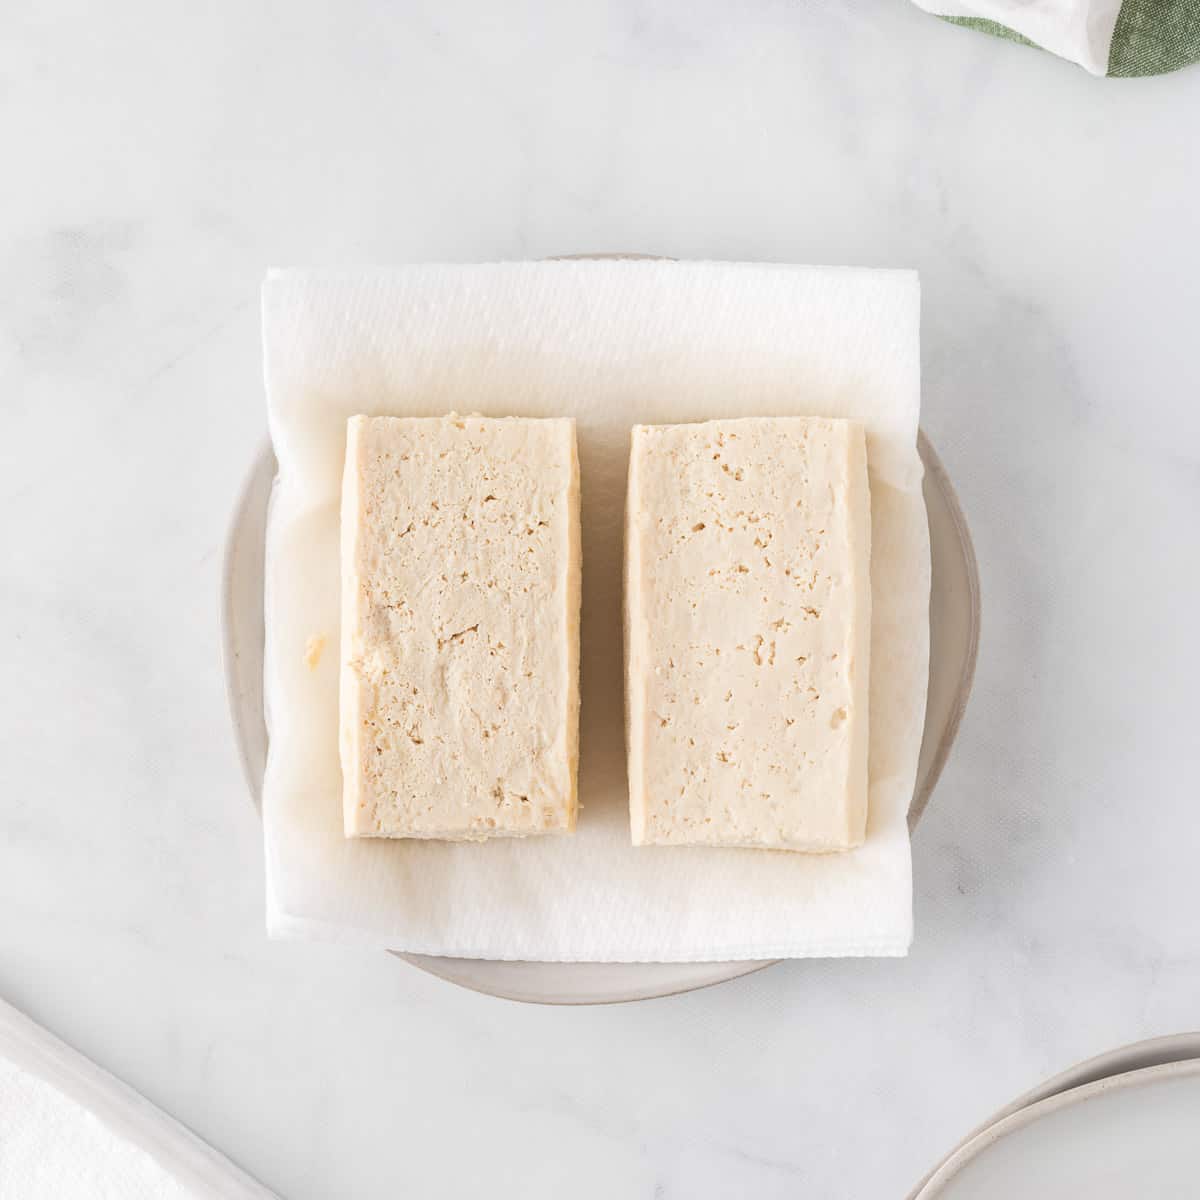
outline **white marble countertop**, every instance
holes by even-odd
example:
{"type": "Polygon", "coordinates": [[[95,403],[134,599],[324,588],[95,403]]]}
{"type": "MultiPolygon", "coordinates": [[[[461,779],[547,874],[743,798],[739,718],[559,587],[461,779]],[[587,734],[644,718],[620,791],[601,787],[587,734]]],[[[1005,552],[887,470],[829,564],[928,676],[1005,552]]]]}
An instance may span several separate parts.
{"type": "Polygon", "coordinates": [[[3,677],[0,687],[0,994],[153,1099],[288,1198],[493,1195],[519,1197],[898,1197],[966,1129],[1041,1076],[1117,1043],[1200,1025],[1200,743],[1195,734],[1200,576],[1200,144],[1200,68],[1148,81],[1098,80],[1050,56],[946,26],[898,0],[747,4],[630,2],[191,5],[142,1],[119,6],[17,5],[0,18],[0,119],[6,150],[0,225],[0,415],[3,677]],[[607,1009],[546,1011],[466,994],[384,956],[265,940],[259,833],[229,737],[218,649],[218,575],[224,526],[241,476],[264,434],[256,289],[268,265],[513,257],[612,249],[707,257],[918,266],[924,278],[925,423],[960,488],[981,560],[986,618],[975,696],[955,753],[915,841],[917,943],[907,961],[798,962],[689,997],[607,1009]]]}

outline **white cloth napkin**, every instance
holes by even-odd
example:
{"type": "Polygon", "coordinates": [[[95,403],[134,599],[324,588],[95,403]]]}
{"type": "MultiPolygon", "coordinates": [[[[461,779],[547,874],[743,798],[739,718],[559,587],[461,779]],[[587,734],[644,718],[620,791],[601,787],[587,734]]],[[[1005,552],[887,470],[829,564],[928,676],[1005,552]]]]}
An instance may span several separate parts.
{"type": "MultiPolygon", "coordinates": [[[[1109,71],[1114,34],[1123,0],[915,0],[918,6],[930,12],[1005,34],[1016,34],[1041,47],[1082,66],[1092,74],[1103,75],[1109,71]]],[[[1163,15],[1162,22],[1169,27],[1169,16],[1163,15]]]]}
{"type": "Polygon", "coordinates": [[[177,1122],[16,1010],[0,1000],[0,1197],[10,1200],[267,1200],[275,1196],[177,1122]]]}
{"type": "Polygon", "coordinates": [[[280,466],[267,534],[266,706],[271,742],[263,796],[269,931],[277,937],[322,937],[435,955],[554,961],[699,961],[835,955],[901,955],[911,940],[910,856],[906,821],[922,732],[928,660],[929,548],[916,439],[919,404],[919,289],[911,272],[703,263],[575,261],[420,267],[349,273],[272,272],[263,289],[264,334],[270,427],[280,466]],[[874,538],[869,835],[864,847],[840,856],[629,845],[623,735],[620,582],[625,477],[630,425],[775,412],[857,417],[868,428],[874,538]],[[433,415],[452,411],[577,418],[582,480],[584,568],[580,822],[574,837],[503,840],[480,844],[344,839],[342,832],[337,707],[339,600],[338,513],[345,420],[355,413],[433,415]],[[327,636],[329,647],[314,670],[305,660],[312,636],[327,636]]]}

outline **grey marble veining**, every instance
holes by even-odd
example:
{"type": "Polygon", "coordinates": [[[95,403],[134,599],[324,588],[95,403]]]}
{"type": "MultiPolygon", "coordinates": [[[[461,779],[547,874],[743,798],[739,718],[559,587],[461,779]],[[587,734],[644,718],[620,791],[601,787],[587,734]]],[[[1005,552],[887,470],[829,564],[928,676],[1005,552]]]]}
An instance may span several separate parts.
{"type": "Polygon", "coordinates": [[[899,0],[792,3],[640,2],[191,5],[137,1],[103,11],[84,4],[12,5],[0,19],[0,126],[6,151],[0,226],[0,621],[5,645],[0,701],[0,993],[113,1071],[287,1196],[755,1197],[898,1197],[967,1128],[1042,1076],[1113,1044],[1200,1025],[1200,743],[1195,736],[1200,576],[1200,142],[1200,69],[1143,81],[1097,80],[1049,56],[947,27],[899,0]],[[917,942],[907,961],[792,963],[698,995],[581,1012],[526,1008],[460,992],[385,957],[265,941],[259,835],[228,736],[216,630],[223,523],[263,430],[256,287],[267,265],[513,257],[616,248],[669,255],[918,266],[924,281],[924,421],[960,490],[982,564],[985,624],[975,696],[953,757],[915,840],[917,942]]]}

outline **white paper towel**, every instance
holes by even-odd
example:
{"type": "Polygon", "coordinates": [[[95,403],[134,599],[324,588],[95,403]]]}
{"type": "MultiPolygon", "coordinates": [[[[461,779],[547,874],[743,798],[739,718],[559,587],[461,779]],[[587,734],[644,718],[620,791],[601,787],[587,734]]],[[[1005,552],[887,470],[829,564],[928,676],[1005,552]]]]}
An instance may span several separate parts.
{"type": "Polygon", "coordinates": [[[165,1113],[4,1002],[0,1000],[0,1196],[6,1200],[270,1200],[275,1196],[165,1113]]]}
{"type": "Polygon", "coordinates": [[[330,938],[435,955],[554,961],[701,961],[832,955],[901,955],[911,940],[910,856],[906,822],[922,732],[928,659],[929,549],[916,436],[919,408],[919,288],[913,272],[705,263],[576,261],[418,267],[350,273],[271,272],[263,288],[264,336],[270,427],[280,468],[267,533],[266,704],[271,743],[263,795],[269,930],[274,936],[330,938]],[[623,733],[620,592],[623,505],[630,425],[743,415],[806,414],[855,417],[866,423],[872,492],[871,814],[866,844],[841,856],[629,845],[623,733]],[[465,844],[343,838],[337,744],[338,513],[345,421],[354,413],[435,415],[453,410],[498,415],[577,417],[582,479],[584,571],[580,820],[576,836],[465,844]],[[304,660],[313,634],[328,636],[330,647],[314,670],[304,660]]]}
{"type": "MultiPolygon", "coordinates": [[[[1046,50],[1077,63],[1094,75],[1103,76],[1108,72],[1113,38],[1123,0],[914,0],[920,7],[936,15],[987,21],[1019,34],[1046,50]]],[[[1158,18],[1164,26],[1170,26],[1170,14],[1164,10],[1158,18]]]]}

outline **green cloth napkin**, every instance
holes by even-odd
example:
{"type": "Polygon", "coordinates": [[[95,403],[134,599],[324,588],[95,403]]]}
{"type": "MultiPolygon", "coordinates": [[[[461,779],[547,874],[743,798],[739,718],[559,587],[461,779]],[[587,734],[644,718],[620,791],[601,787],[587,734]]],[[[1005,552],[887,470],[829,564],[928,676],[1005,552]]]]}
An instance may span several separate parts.
{"type": "Polygon", "coordinates": [[[1045,0],[1031,5],[1027,0],[915,0],[923,8],[951,22],[1056,53],[1075,62],[1096,75],[1135,77],[1164,73],[1200,61],[1200,0],[1045,0]]]}

